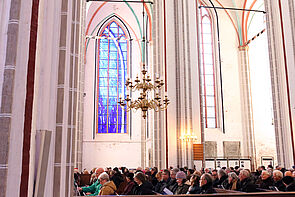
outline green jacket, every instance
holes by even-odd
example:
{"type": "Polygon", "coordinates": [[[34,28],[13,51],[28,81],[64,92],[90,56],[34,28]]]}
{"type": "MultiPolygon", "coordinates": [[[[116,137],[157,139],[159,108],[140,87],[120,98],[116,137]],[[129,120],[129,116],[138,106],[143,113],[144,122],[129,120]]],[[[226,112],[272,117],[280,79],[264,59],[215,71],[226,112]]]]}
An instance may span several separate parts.
{"type": "Polygon", "coordinates": [[[99,194],[100,190],[102,185],[100,183],[98,179],[96,182],[91,185],[87,187],[82,187],[82,191],[86,193],[89,192],[93,194],[89,195],[90,196],[95,196],[99,194]]]}

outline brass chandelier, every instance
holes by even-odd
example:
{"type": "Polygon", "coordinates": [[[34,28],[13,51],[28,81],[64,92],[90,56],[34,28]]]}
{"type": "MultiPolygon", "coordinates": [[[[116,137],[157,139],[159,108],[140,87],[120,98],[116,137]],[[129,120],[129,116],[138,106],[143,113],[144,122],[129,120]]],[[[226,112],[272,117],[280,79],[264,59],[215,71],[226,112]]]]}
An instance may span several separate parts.
{"type": "Polygon", "coordinates": [[[142,76],[142,80],[140,80],[137,76],[133,83],[130,79],[131,78],[127,78],[125,85],[127,89],[127,91],[129,90],[134,92],[135,91],[139,91],[140,95],[137,99],[133,100],[131,99],[129,94],[127,94],[125,99],[119,98],[119,103],[123,110],[130,111],[131,109],[135,109],[136,110],[141,109],[142,113],[142,116],[145,120],[148,109],[149,110],[155,110],[156,112],[161,111],[167,109],[169,102],[167,95],[166,94],[164,99],[161,99],[160,95],[160,91],[164,84],[163,80],[162,80],[158,77],[157,76],[155,80],[153,85],[151,82],[151,79],[149,75],[147,75],[147,71],[144,68],[145,68],[143,63],[142,76]],[[149,92],[155,91],[155,95],[153,99],[149,97],[149,92]]]}
{"type": "Polygon", "coordinates": [[[129,111],[132,109],[136,110],[141,109],[142,113],[142,117],[145,119],[147,115],[147,111],[152,109],[157,112],[159,111],[166,110],[169,103],[169,100],[166,94],[164,99],[161,98],[160,93],[161,89],[165,83],[157,76],[154,82],[155,83],[151,83],[151,79],[147,72],[145,68],[145,55],[144,57],[146,51],[145,47],[146,43],[145,34],[146,33],[145,28],[144,18],[145,13],[144,8],[144,0],[142,3],[142,9],[143,19],[142,24],[143,32],[145,32],[142,37],[142,55],[143,53],[142,62],[142,69],[141,71],[142,75],[141,79],[137,76],[133,83],[130,79],[131,78],[127,78],[125,85],[128,92],[133,92],[137,91],[141,94],[139,97],[133,100],[127,92],[126,99],[119,98],[119,103],[123,110],[129,111]],[[154,92],[154,97],[148,94],[151,92],[154,92]]]}

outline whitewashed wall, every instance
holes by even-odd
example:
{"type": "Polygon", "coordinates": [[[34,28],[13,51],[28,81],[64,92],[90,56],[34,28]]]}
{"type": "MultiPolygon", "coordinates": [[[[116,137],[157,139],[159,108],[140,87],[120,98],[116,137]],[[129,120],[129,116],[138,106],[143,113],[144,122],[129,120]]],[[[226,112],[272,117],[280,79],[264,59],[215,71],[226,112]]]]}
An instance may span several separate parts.
{"type": "MultiPolygon", "coordinates": [[[[141,134],[142,128],[140,111],[135,112],[132,113],[131,132],[129,131],[125,134],[95,134],[94,119],[95,107],[94,96],[95,64],[94,66],[95,58],[95,40],[90,40],[87,48],[85,70],[85,86],[84,109],[83,160],[83,168],[90,169],[97,166],[104,167],[126,166],[131,168],[135,168],[141,165],[141,157],[142,153],[141,142],[141,134]]],[[[139,44],[142,43],[136,38],[141,39],[137,22],[129,7],[124,3],[107,3],[103,6],[102,6],[98,13],[94,18],[90,26],[88,35],[92,32],[96,25],[111,14],[115,14],[125,21],[132,38],[132,66],[132,79],[134,80],[137,75],[140,76],[141,64],[140,65],[141,60],[139,44]]],[[[86,27],[94,13],[102,3],[97,3],[97,2],[90,5],[87,16],[86,27]]],[[[142,24],[142,4],[130,4],[139,20],[139,23],[142,24]]],[[[96,35],[98,31],[96,28],[94,35],[96,35]]]]}

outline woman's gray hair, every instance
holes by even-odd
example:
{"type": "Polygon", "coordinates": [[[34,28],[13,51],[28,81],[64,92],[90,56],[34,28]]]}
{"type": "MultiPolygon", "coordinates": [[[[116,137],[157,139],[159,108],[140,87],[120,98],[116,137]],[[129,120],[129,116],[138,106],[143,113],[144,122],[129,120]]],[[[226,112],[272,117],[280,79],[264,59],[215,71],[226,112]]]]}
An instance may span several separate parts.
{"type": "Polygon", "coordinates": [[[222,176],[226,176],[226,172],[222,169],[220,169],[219,171],[218,169],[218,174],[220,174],[222,176]]]}
{"type": "Polygon", "coordinates": [[[283,178],[283,173],[279,170],[274,170],[273,173],[274,176],[279,176],[277,177],[283,178]]]}
{"type": "Polygon", "coordinates": [[[248,170],[241,170],[240,173],[241,174],[249,178],[250,176],[250,174],[248,170]]]}
{"type": "Polygon", "coordinates": [[[103,173],[99,175],[98,179],[106,180],[109,181],[109,175],[105,172],[103,172],[103,173]]]}
{"type": "Polygon", "coordinates": [[[238,179],[238,177],[235,172],[231,172],[227,174],[229,175],[228,176],[234,179],[238,179]]]}

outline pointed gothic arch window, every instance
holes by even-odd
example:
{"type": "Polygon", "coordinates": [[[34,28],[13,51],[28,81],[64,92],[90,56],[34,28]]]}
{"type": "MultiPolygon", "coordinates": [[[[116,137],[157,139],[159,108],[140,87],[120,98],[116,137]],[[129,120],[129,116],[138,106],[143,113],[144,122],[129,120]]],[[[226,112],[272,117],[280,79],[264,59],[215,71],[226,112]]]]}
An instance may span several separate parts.
{"type": "Polygon", "coordinates": [[[128,41],[130,38],[127,31],[122,22],[113,17],[103,27],[98,35],[99,37],[97,45],[97,56],[96,79],[96,108],[95,113],[96,121],[96,133],[127,133],[127,112],[123,110],[118,103],[120,95],[123,99],[126,95],[126,91],[125,83],[128,73],[129,42],[128,41]]]}
{"type": "Polygon", "coordinates": [[[201,7],[199,11],[199,15],[200,19],[199,21],[200,33],[200,52],[201,58],[200,56],[201,62],[200,68],[201,88],[202,108],[203,120],[205,128],[217,128],[217,98],[216,84],[215,67],[214,44],[214,39],[213,30],[212,19],[206,8],[201,7]]]}

